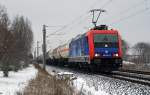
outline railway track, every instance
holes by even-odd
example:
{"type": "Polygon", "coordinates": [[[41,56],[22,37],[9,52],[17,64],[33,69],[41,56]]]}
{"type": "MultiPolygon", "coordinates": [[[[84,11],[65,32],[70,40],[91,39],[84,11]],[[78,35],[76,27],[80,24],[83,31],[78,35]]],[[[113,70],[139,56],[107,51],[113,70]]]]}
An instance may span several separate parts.
{"type": "Polygon", "coordinates": [[[90,75],[94,74],[108,77],[122,80],[128,81],[139,84],[150,86],[150,72],[135,71],[133,70],[126,70],[114,71],[111,73],[104,73],[94,72],[90,72],[86,70],[76,69],[69,69],[66,67],[62,67],[60,68],[66,69],[70,71],[77,72],[85,74],[90,74],[90,75]]]}
{"type": "Polygon", "coordinates": [[[129,71],[125,70],[127,71],[114,71],[111,73],[111,77],[114,78],[122,80],[124,80],[136,83],[144,85],[146,85],[150,86],[150,74],[149,73],[145,73],[140,71],[141,72],[137,71],[129,71]]]}
{"type": "Polygon", "coordinates": [[[110,73],[106,73],[92,72],[84,71],[80,72],[82,71],[80,70],[81,71],[75,70],[82,73],[88,74],[86,73],[91,74],[95,74],[104,76],[108,77],[122,80],[127,81],[128,81],[139,84],[150,86],[150,72],[141,71],[129,70],[124,70],[114,71],[110,73]]]}
{"type": "Polygon", "coordinates": [[[134,73],[141,74],[145,74],[150,75],[150,72],[144,71],[140,71],[132,70],[122,69],[119,71],[126,72],[134,73]]]}

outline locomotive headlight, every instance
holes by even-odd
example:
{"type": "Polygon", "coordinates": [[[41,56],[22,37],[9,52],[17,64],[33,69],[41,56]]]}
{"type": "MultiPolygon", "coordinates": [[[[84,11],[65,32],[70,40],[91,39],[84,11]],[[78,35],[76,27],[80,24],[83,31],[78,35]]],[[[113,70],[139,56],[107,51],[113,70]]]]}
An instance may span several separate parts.
{"type": "Polygon", "coordinates": [[[100,56],[101,55],[96,53],[95,56],[96,57],[100,56]]]}
{"type": "Polygon", "coordinates": [[[115,57],[118,57],[119,55],[120,54],[116,53],[112,55],[115,57]]]}
{"type": "Polygon", "coordinates": [[[117,58],[119,56],[117,52],[115,55],[117,58]]]}

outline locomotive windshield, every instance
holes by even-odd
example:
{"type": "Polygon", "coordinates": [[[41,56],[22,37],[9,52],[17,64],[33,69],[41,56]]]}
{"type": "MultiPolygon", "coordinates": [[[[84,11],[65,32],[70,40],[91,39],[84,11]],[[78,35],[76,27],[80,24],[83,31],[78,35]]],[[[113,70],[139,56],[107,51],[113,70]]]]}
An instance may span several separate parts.
{"type": "Polygon", "coordinates": [[[102,48],[106,46],[107,43],[107,46],[113,48],[117,48],[118,46],[117,42],[118,44],[118,36],[113,34],[95,34],[94,37],[94,43],[95,47],[102,48]]]}
{"type": "Polygon", "coordinates": [[[117,42],[118,40],[118,39],[117,35],[105,34],[98,34],[94,35],[94,42],[117,42]]]}

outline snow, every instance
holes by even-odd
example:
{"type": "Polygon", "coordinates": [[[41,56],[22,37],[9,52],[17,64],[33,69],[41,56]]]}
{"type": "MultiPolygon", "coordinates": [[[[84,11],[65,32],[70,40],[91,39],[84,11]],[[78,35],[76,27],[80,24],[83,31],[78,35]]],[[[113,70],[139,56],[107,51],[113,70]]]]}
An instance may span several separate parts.
{"type": "Polygon", "coordinates": [[[95,89],[94,85],[90,86],[89,86],[87,81],[84,81],[86,80],[80,77],[77,77],[74,73],[67,71],[61,71],[60,69],[56,69],[54,70],[55,67],[50,69],[48,66],[46,68],[49,73],[49,74],[53,75],[56,75],[56,73],[54,74],[53,70],[54,71],[57,72],[58,75],[64,75],[62,74],[67,75],[71,75],[71,77],[73,77],[73,85],[71,85],[75,88],[75,92],[78,92],[76,93],[81,92],[81,95],[111,95],[107,93],[106,92],[99,89],[97,89],[99,90],[95,89]],[[77,78],[74,79],[75,76],[77,78]]]}
{"type": "Polygon", "coordinates": [[[81,94],[78,95],[150,95],[150,87],[145,85],[138,84],[126,81],[113,78],[108,77],[98,74],[89,74],[81,72],[78,72],[74,70],[67,68],[63,68],[52,66],[46,66],[47,71],[51,74],[51,72],[55,71],[56,72],[72,72],[76,77],[77,75],[77,79],[73,81],[73,85],[75,89],[76,93],[77,91],[80,92],[81,90],[81,94]]]}
{"type": "Polygon", "coordinates": [[[36,77],[38,70],[37,72],[37,68],[36,70],[33,65],[30,65],[29,67],[20,71],[16,72],[10,71],[9,73],[9,77],[7,78],[3,77],[3,74],[1,70],[0,73],[0,95],[14,95],[17,93],[15,92],[20,92],[24,90],[22,89],[26,88],[24,87],[28,85],[29,80],[30,80],[36,77]]]}
{"type": "Polygon", "coordinates": [[[77,92],[80,92],[84,95],[109,95],[109,94],[101,90],[96,90],[94,86],[91,86],[91,87],[87,85],[86,81],[82,78],[77,78],[77,79],[73,81],[74,87],[76,88],[77,92]]]}
{"type": "Polygon", "coordinates": [[[130,65],[136,64],[135,63],[127,61],[123,61],[123,64],[130,65]]]}
{"type": "Polygon", "coordinates": [[[61,75],[73,75],[73,73],[69,72],[61,72],[57,74],[61,75]]]}

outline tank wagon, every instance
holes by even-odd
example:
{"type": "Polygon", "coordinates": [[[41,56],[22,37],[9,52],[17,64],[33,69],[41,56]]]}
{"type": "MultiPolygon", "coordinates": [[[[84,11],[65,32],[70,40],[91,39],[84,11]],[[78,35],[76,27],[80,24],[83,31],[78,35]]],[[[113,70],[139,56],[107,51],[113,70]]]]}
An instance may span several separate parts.
{"type": "Polygon", "coordinates": [[[115,70],[122,66],[122,40],[120,35],[118,31],[112,29],[108,30],[108,28],[106,25],[102,25],[96,27],[81,35],[79,35],[77,36],[67,43],[56,48],[52,51],[52,57],[48,57],[50,58],[47,60],[52,60],[47,63],[52,64],[66,65],[65,64],[72,66],[87,67],[88,67],[92,69],[96,69],[102,71],[107,71],[115,70]]]}

